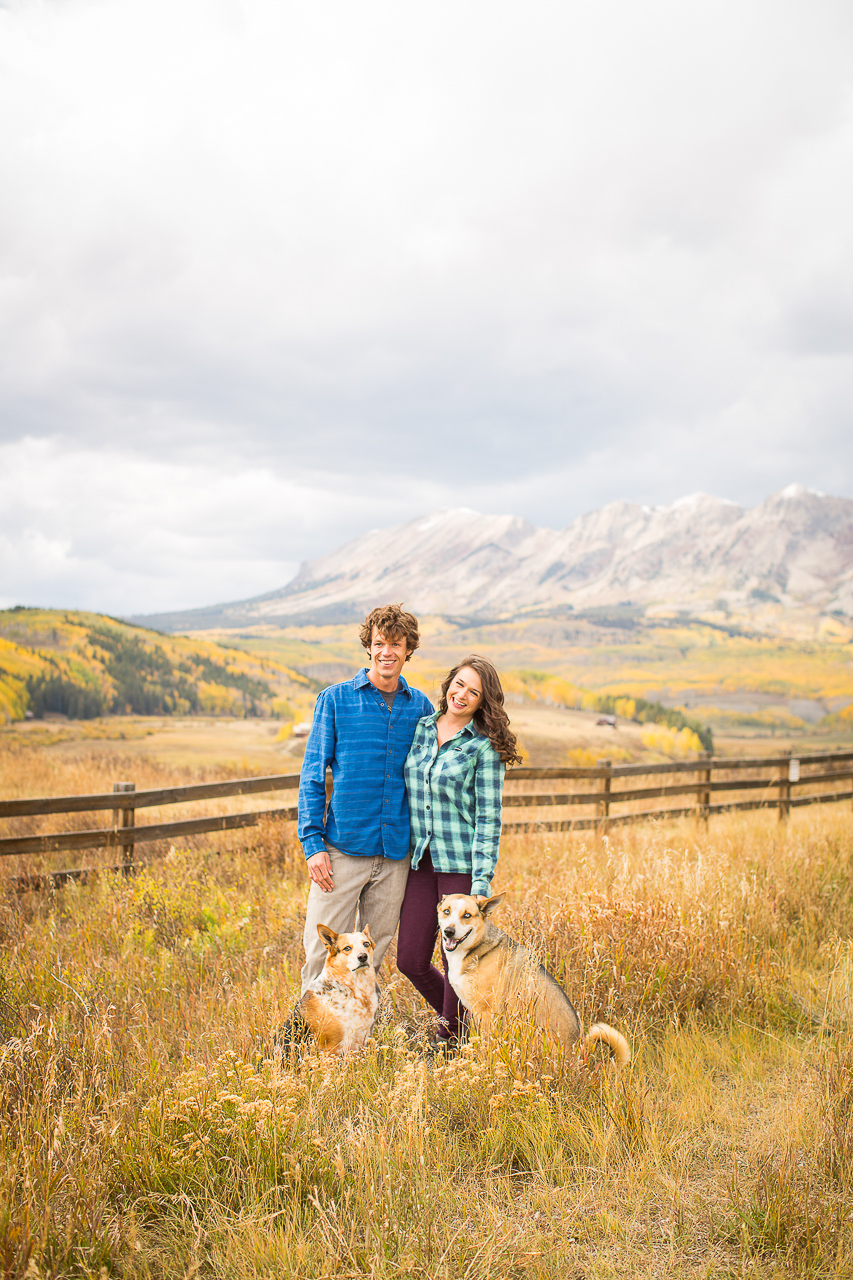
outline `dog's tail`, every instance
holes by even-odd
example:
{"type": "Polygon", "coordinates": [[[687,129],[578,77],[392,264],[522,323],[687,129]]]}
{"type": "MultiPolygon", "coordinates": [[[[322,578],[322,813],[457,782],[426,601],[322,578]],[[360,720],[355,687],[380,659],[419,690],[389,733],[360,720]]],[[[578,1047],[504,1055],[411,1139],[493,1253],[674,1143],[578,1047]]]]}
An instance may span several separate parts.
{"type": "Polygon", "coordinates": [[[584,1040],[584,1050],[588,1053],[592,1045],[598,1042],[606,1044],[610,1049],[615,1059],[617,1070],[624,1068],[630,1060],[631,1054],[629,1044],[623,1035],[605,1023],[595,1023],[590,1029],[584,1040]]]}

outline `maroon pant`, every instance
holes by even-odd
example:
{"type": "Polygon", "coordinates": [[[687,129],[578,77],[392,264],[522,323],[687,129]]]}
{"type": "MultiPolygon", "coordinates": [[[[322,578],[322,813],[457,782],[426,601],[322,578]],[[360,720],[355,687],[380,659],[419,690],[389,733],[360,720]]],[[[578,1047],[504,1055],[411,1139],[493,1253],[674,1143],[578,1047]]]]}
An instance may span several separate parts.
{"type": "Polygon", "coordinates": [[[435,870],[427,850],[417,870],[410,870],[401,911],[397,948],[397,966],[441,1017],[438,1035],[445,1038],[458,1037],[460,1022],[460,1003],[446,976],[447,961],[442,947],[445,976],[431,963],[438,931],[437,904],[444,895],[454,893],[470,893],[471,873],[443,873],[435,870]]]}

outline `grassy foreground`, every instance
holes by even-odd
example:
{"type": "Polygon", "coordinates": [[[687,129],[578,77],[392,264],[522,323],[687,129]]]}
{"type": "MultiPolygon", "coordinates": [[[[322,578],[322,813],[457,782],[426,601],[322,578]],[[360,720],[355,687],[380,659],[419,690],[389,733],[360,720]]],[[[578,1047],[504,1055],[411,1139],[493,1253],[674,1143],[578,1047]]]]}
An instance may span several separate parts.
{"type": "Polygon", "coordinates": [[[603,1065],[544,1055],[522,1030],[489,1047],[476,1042],[447,1066],[430,1068],[416,1052],[431,1023],[406,980],[385,969],[385,1014],[370,1048],[342,1064],[305,1060],[282,1068],[268,1059],[269,1036],[292,1004],[300,961],[304,868],[291,829],[271,825],[179,851],[130,880],[106,876],[50,897],[0,893],[0,1274],[6,1277],[448,1277],[480,1280],[516,1277],[853,1275],[853,1046],[849,1032],[853,983],[853,833],[846,805],[829,812],[800,811],[786,830],[764,815],[732,816],[700,827],[634,827],[600,841],[560,834],[505,841],[495,887],[509,892],[497,922],[536,947],[573,995],[586,1023],[604,1016],[630,1036],[636,1059],[617,1082],[603,1065]]]}

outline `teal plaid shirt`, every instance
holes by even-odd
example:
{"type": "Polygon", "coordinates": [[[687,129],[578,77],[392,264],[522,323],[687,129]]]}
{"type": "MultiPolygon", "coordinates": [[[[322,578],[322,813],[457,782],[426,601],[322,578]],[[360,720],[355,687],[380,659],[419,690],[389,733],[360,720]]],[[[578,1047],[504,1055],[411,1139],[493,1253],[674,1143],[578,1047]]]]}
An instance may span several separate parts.
{"type": "Polygon", "coordinates": [[[439,872],[472,873],[471,895],[488,895],[497,860],[501,833],[502,791],[506,767],[487,737],[478,731],[472,721],[439,749],[435,724],[439,716],[437,712],[419,719],[404,768],[411,823],[411,866],[416,869],[427,847],[433,864],[439,872]]]}

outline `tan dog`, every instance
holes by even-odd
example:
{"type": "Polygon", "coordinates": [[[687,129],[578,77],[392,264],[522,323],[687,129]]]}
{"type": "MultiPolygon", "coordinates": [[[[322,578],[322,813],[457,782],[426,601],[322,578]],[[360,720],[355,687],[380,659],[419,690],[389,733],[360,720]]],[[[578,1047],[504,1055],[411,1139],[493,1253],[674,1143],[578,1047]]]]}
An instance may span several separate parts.
{"type": "MultiPolygon", "coordinates": [[[[501,894],[482,902],[468,895],[452,894],[443,897],[438,906],[438,919],[442,942],[448,963],[448,980],[459,998],[482,1029],[488,1030],[499,1015],[514,1019],[532,1015],[537,1025],[568,1047],[581,1039],[581,1026],[578,1014],[562,987],[531,953],[489,922],[487,918],[506,896],[501,894]]],[[[619,1070],[630,1061],[630,1050],[626,1038],[606,1024],[598,1023],[592,1026],[583,1043],[586,1050],[597,1041],[609,1045],[619,1070]]]]}
{"type": "Polygon", "coordinates": [[[315,1038],[322,1052],[343,1054],[364,1044],[372,1028],[378,1008],[379,996],[373,960],[374,946],[368,926],[361,932],[339,934],[321,923],[318,932],[328,952],[322,973],[310,986],[297,1004],[297,1010],[315,1038]]]}

